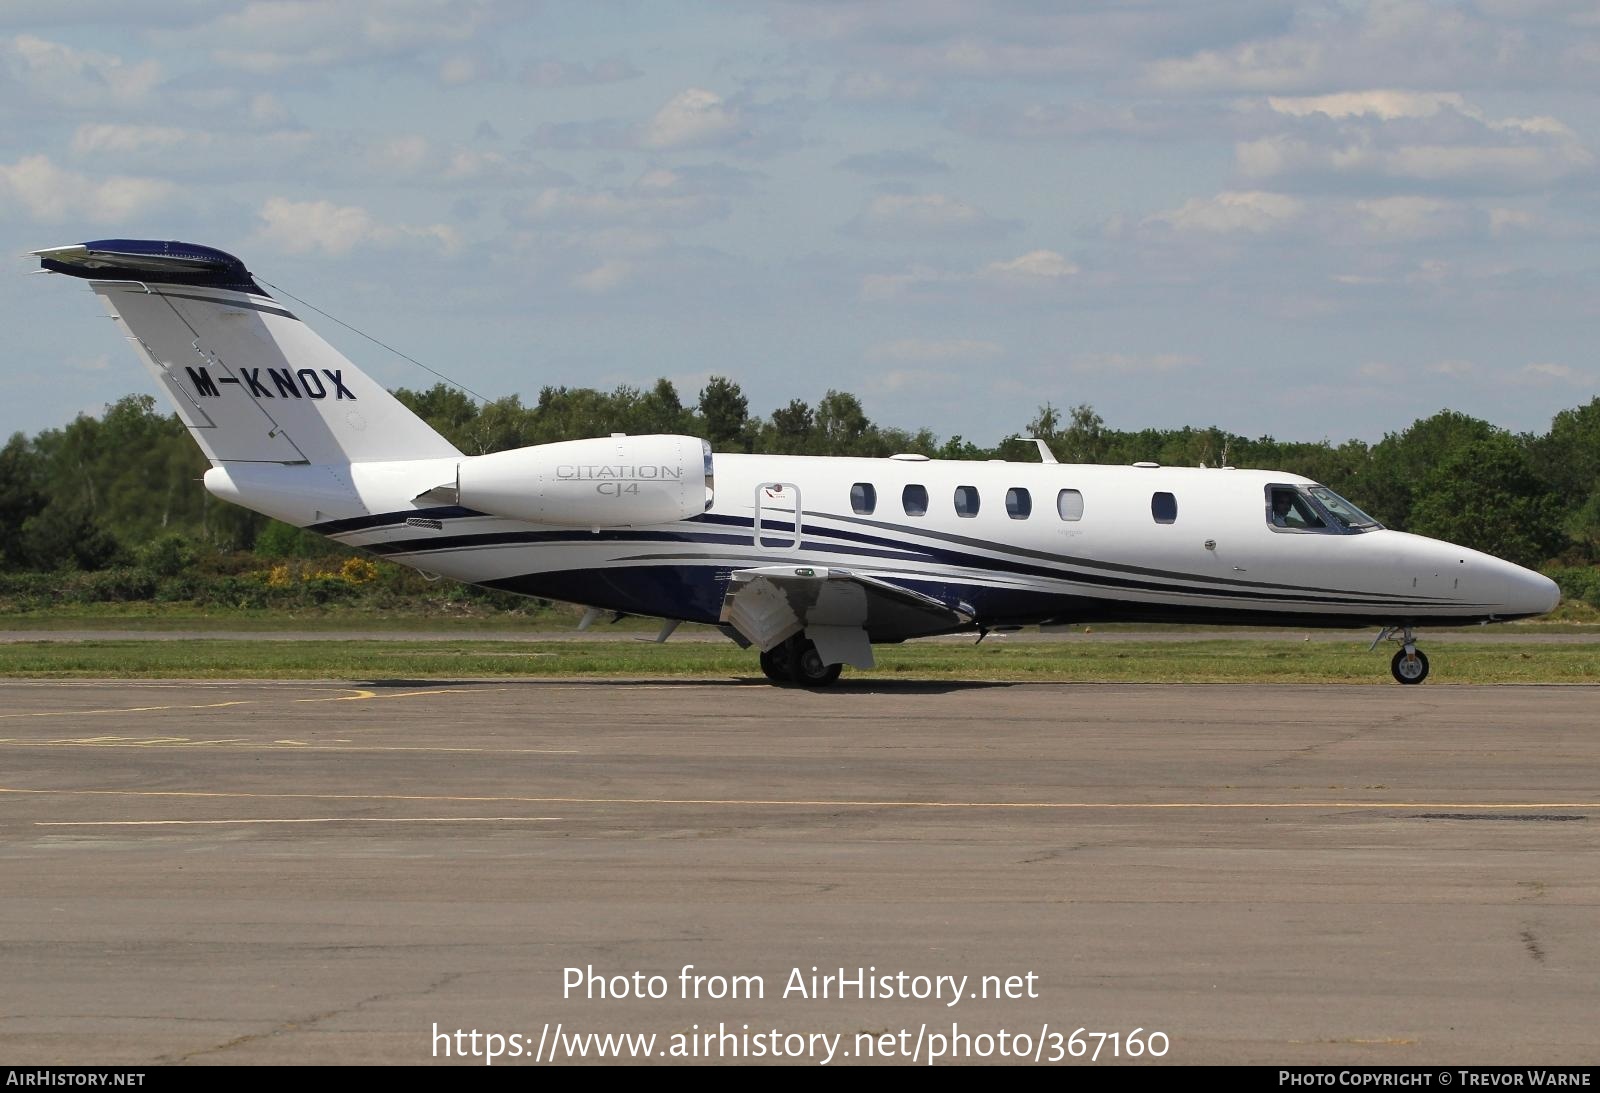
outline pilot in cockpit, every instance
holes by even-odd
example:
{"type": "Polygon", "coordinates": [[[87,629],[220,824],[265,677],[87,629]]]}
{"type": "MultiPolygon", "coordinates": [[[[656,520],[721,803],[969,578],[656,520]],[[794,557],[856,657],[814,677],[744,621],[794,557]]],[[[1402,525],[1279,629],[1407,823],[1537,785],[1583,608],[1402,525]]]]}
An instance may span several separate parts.
{"type": "Polygon", "coordinates": [[[1294,489],[1273,489],[1271,493],[1271,523],[1277,527],[1291,529],[1305,529],[1322,528],[1326,525],[1310,508],[1307,502],[1294,489]]]}

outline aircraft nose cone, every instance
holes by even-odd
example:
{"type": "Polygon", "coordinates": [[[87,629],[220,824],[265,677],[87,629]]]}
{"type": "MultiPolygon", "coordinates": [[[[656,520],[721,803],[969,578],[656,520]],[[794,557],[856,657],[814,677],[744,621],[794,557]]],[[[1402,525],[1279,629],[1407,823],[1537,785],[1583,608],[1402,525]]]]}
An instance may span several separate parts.
{"type": "Polygon", "coordinates": [[[1524,615],[1544,614],[1554,609],[1560,601],[1560,590],[1554,581],[1543,575],[1525,568],[1508,563],[1501,563],[1505,566],[1504,579],[1504,600],[1509,614],[1524,615]]]}

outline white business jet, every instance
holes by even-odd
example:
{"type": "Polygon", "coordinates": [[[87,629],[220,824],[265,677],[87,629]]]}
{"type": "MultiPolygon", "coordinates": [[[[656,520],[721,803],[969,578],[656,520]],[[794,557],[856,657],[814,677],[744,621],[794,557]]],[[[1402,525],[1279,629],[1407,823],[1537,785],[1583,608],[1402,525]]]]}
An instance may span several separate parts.
{"type": "Polygon", "coordinates": [[[662,641],[681,620],[712,624],[742,646],[754,645],[770,680],[812,686],[831,684],[843,666],[872,667],[872,645],[931,635],[1103,621],[1130,621],[1382,628],[1376,640],[1397,639],[1391,672],[1400,683],[1419,684],[1429,672],[1414,628],[1518,619],[1550,611],[1560,595],[1544,576],[1471,549],[1388,529],[1331,490],[1297,475],[1254,470],[1058,464],[1042,442],[1040,463],[945,461],[909,454],[880,459],[713,454],[703,439],[681,435],[608,436],[466,457],[264,291],[237,257],[180,241],[105,240],[32,252],[46,270],[87,280],[212,464],[204,486],[216,496],[405,565],[482,586],[663,620],[662,641]]]}

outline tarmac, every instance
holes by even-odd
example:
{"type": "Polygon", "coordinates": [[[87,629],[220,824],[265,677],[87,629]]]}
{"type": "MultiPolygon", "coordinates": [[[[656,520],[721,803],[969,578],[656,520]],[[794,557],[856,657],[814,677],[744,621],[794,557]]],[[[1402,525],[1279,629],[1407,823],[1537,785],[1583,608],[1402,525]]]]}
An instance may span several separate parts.
{"type": "Polygon", "coordinates": [[[1600,686],[1327,686],[846,683],[819,693],[741,682],[372,681],[368,682],[0,681],[0,1064],[485,1064],[599,1061],[593,1033],[655,1035],[608,1048],[650,1063],[699,1062],[1004,1062],[1325,1065],[1593,1064],[1600,1060],[1600,686]]]}

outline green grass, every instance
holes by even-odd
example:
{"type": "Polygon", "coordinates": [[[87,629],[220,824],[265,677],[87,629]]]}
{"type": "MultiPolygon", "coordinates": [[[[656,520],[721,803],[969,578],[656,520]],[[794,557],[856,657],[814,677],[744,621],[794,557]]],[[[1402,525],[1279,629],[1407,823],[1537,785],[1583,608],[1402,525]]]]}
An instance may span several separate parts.
{"type": "MultiPolygon", "coordinates": [[[[0,677],[441,679],[471,677],[627,677],[717,679],[760,677],[755,653],[720,643],[654,644],[638,640],[507,644],[445,638],[427,641],[92,640],[67,642],[29,641],[0,645],[0,677]]],[[[950,643],[911,643],[877,648],[879,667],[871,672],[847,670],[846,679],[1047,681],[1060,682],[1230,682],[1388,683],[1391,645],[1369,654],[1364,642],[1275,644],[1256,641],[1128,642],[955,645],[950,643]]],[[[1454,644],[1433,647],[1431,683],[1600,683],[1600,642],[1533,646],[1454,644]]]]}
{"type": "MultiPolygon", "coordinates": [[[[467,636],[475,632],[555,632],[575,629],[583,609],[564,604],[544,604],[528,599],[528,608],[514,612],[476,601],[378,605],[360,600],[293,608],[279,606],[247,607],[154,601],[111,603],[57,603],[30,609],[0,609],[0,630],[109,630],[154,631],[165,630],[282,632],[287,631],[424,631],[467,636]]],[[[1494,633],[1561,633],[1592,634],[1600,642],[1600,611],[1583,604],[1563,604],[1557,611],[1537,619],[1494,625],[1494,633]]],[[[1216,632],[1219,627],[1142,623],[1093,623],[1095,633],[1216,632]]],[[[660,619],[628,616],[613,624],[608,613],[594,624],[594,633],[655,633],[660,619]]],[[[1462,632],[1479,631],[1479,626],[1452,628],[1430,627],[1428,633],[1454,629],[1462,632]]],[[[685,630],[709,628],[687,623],[685,630]]]]}
{"type": "MultiPolygon", "coordinates": [[[[469,634],[473,632],[556,631],[575,629],[583,611],[566,605],[535,606],[530,599],[530,610],[514,613],[475,603],[379,607],[357,601],[301,608],[224,606],[144,601],[122,603],[52,604],[42,609],[0,612],[0,630],[90,630],[103,629],[141,631],[180,630],[221,630],[269,632],[354,630],[377,631],[422,630],[432,632],[469,634]]],[[[661,620],[629,617],[613,625],[628,632],[655,632],[661,620]]],[[[612,625],[607,614],[595,627],[612,625]]]]}

